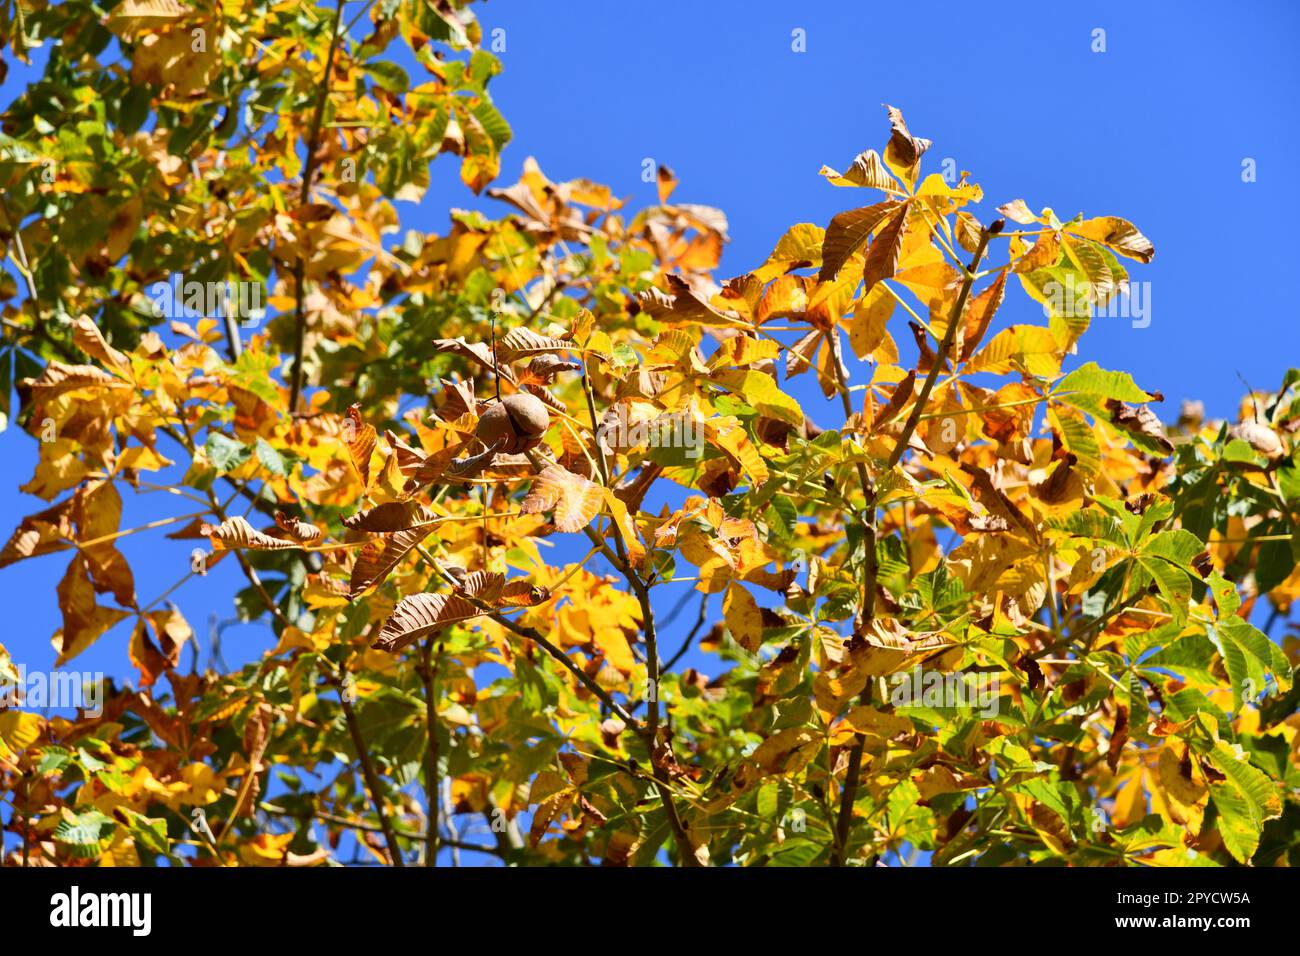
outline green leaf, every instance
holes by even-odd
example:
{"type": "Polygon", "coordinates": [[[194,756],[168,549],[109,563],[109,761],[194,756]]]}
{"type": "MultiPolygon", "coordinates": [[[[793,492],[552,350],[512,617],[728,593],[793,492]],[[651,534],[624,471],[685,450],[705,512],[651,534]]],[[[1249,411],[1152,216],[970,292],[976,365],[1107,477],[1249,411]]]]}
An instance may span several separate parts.
{"type": "Polygon", "coordinates": [[[1250,623],[1238,617],[1226,617],[1206,630],[1223,658],[1232,686],[1234,703],[1239,710],[1245,698],[1253,699],[1264,692],[1268,673],[1272,675],[1280,693],[1285,693],[1291,689],[1293,676],[1291,664],[1281,648],[1250,623]]]}
{"type": "Polygon", "coordinates": [[[63,819],[54,830],[55,839],[68,847],[73,856],[87,859],[96,857],[106,850],[112,839],[116,824],[111,818],[96,810],[88,810],[74,816],[74,820],[63,819]]]}
{"type": "Polygon", "coordinates": [[[285,477],[289,471],[283,456],[263,438],[258,437],[255,447],[256,457],[261,465],[277,477],[285,477]]]}
{"type": "Polygon", "coordinates": [[[486,99],[482,99],[470,111],[480,124],[483,130],[491,141],[496,151],[500,152],[512,138],[512,130],[508,123],[492,103],[486,99]]]}
{"type": "Polygon", "coordinates": [[[205,451],[210,461],[219,473],[228,473],[243,464],[251,456],[251,451],[246,445],[219,432],[210,432],[205,443],[205,451]]]}
{"type": "Polygon", "coordinates": [[[385,61],[375,61],[365,65],[363,70],[373,78],[376,85],[391,93],[403,93],[410,89],[410,80],[406,72],[396,63],[385,61]]]}
{"type": "Polygon", "coordinates": [[[1161,559],[1142,555],[1137,559],[1142,568],[1153,578],[1160,592],[1167,602],[1169,610],[1177,622],[1185,621],[1187,614],[1187,607],[1192,595],[1191,580],[1186,572],[1161,559]]]}
{"type": "Polygon", "coordinates": [[[1192,570],[1192,559],[1205,550],[1204,544],[1191,532],[1181,529],[1158,532],[1141,545],[1141,555],[1159,557],[1183,569],[1192,570]]]}
{"type": "Polygon", "coordinates": [[[1274,785],[1264,773],[1252,765],[1230,744],[1219,739],[1204,753],[1210,761],[1228,780],[1211,786],[1210,795],[1219,814],[1219,830],[1225,846],[1239,863],[1248,862],[1258,845],[1265,821],[1281,815],[1282,804],[1274,785]]]}
{"type": "Polygon", "coordinates": [[[780,390],[775,380],[769,375],[761,371],[733,369],[714,373],[712,377],[718,384],[743,397],[746,403],[755,409],[762,415],[777,419],[796,426],[802,425],[804,417],[798,402],[780,390]]]}

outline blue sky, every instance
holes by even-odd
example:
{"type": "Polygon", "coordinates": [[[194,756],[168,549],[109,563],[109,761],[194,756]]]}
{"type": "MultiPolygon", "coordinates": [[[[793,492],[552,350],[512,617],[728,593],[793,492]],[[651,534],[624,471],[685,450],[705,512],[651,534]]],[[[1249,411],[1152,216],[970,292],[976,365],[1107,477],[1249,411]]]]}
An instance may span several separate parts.
{"type": "MultiPolygon", "coordinates": [[[[832,188],[816,173],[823,163],[842,170],[863,148],[882,148],[889,134],[882,103],[901,107],[914,134],[935,140],[924,169],[935,172],[948,157],[983,186],[987,200],[976,212],[987,221],[996,205],[1018,197],[1061,216],[1116,214],[1134,221],[1156,245],[1155,262],[1131,267],[1132,279],[1145,282],[1151,325],[1134,329],[1126,319],[1097,320],[1082,341],[1080,359],[1129,370],[1142,386],[1165,393],[1161,417],[1174,418],[1181,398],[1200,398],[1212,415],[1231,414],[1243,389],[1239,375],[1258,388],[1271,388],[1296,359],[1296,310],[1289,290],[1295,253],[1292,192],[1300,164],[1299,4],[1168,2],[913,4],[885,7],[851,3],[537,2],[494,0],[476,7],[486,35],[504,29],[503,74],[493,81],[492,94],[515,131],[503,161],[502,185],[515,181],[525,156],[534,155],[552,180],[585,177],[608,184],[635,207],[654,202],[654,185],[640,179],[644,159],[669,165],[682,181],[673,200],[719,206],[729,216],[731,237],[718,277],[733,276],[760,264],[787,227],[803,220],[824,225],[835,213],[862,203],[860,192],[832,188]],[[1256,180],[1242,182],[1246,159],[1254,160],[1256,180]],[[795,30],[802,30],[807,50],[793,51],[795,30]],[[1098,29],[1105,31],[1105,52],[1093,52],[1098,29]]],[[[54,658],[48,642],[59,621],[53,590],[68,561],[65,554],[0,570],[8,620],[0,642],[31,668],[49,668],[54,658]]],[[[0,436],[0,513],[7,530],[44,503],[15,489],[35,467],[35,443],[12,428],[0,436]]],[[[183,573],[189,549],[153,533],[125,541],[142,600],[151,600],[183,573]]],[[[404,225],[444,231],[448,206],[506,209],[463,189],[451,160],[442,160],[423,204],[401,206],[404,225]]],[[[209,616],[232,617],[230,597],[243,583],[232,560],[172,597],[203,637],[209,616]]],[[[226,659],[233,664],[261,653],[272,641],[264,626],[247,624],[224,632],[226,659]]],[[[84,656],[79,665],[124,674],[126,623],[84,656]]],[[[129,501],[125,522],[189,510],[187,502],[129,501]]],[[[1041,322],[1041,312],[1016,291],[998,319],[1041,322]]],[[[819,393],[804,393],[811,417],[834,426],[839,417],[819,393]]],[[[31,75],[12,64],[0,101],[7,104],[31,75]]],[[[669,654],[695,615],[689,608],[663,640],[669,654]]],[[[681,594],[665,587],[664,609],[681,594]]]]}

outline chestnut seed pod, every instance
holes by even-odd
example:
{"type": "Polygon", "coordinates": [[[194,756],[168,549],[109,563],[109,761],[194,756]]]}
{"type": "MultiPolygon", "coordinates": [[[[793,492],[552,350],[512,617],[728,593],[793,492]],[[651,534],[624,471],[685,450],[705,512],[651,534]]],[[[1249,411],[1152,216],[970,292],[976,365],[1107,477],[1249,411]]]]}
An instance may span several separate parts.
{"type": "Polygon", "coordinates": [[[541,440],[550,423],[548,410],[543,402],[532,394],[520,393],[507,396],[499,402],[488,407],[479,420],[475,434],[488,448],[501,441],[499,451],[508,454],[518,454],[535,447],[541,440]]]}

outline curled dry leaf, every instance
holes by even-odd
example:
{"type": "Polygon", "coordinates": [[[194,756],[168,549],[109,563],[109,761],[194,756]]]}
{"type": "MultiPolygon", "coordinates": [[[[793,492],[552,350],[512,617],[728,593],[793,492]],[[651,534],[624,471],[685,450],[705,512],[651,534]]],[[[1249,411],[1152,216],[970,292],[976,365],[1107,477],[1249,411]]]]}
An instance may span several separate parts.
{"type": "Polygon", "coordinates": [[[907,186],[909,190],[914,188],[917,180],[921,157],[933,145],[931,140],[915,137],[909,131],[901,111],[892,106],[886,106],[887,112],[891,127],[891,137],[885,149],[884,160],[886,164],[907,186]]]}
{"type": "Polygon", "coordinates": [[[227,519],[219,525],[204,524],[200,529],[200,533],[209,538],[215,550],[289,550],[299,548],[298,542],[277,538],[259,531],[252,527],[245,518],[238,516],[227,519]]]}
{"type": "Polygon", "coordinates": [[[845,186],[870,187],[888,191],[897,191],[899,187],[897,182],[890,174],[883,164],[879,155],[875,150],[869,149],[856,156],[848,170],[841,174],[827,166],[821,168],[820,172],[832,185],[845,186]]]}
{"type": "Polygon", "coordinates": [[[289,515],[282,511],[276,511],[274,516],[277,526],[299,542],[309,544],[317,541],[323,537],[323,533],[320,528],[310,523],[289,515]]]}
{"type": "Polygon", "coordinates": [[[1172,454],[1175,448],[1167,436],[1163,426],[1156,415],[1146,405],[1134,406],[1110,398],[1105,405],[1110,413],[1110,422],[1126,431],[1137,440],[1142,440],[1165,455],[1172,454]]]}
{"type": "Polygon", "coordinates": [[[347,423],[344,430],[344,435],[352,462],[362,480],[363,486],[368,488],[370,484],[370,462],[376,446],[377,434],[376,429],[361,418],[359,405],[354,404],[347,409],[347,423]]]}
{"type": "Polygon", "coordinates": [[[1271,460],[1276,460],[1284,454],[1285,450],[1279,437],[1275,431],[1267,426],[1253,420],[1247,420],[1229,428],[1229,435],[1234,438],[1240,439],[1248,443],[1255,451],[1271,460]]]}

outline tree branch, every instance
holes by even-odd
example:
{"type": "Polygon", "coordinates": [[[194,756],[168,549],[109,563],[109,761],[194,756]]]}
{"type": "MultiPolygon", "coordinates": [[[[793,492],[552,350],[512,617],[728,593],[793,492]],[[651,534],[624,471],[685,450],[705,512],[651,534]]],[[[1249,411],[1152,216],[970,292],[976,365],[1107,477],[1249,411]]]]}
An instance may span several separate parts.
{"type": "Polygon", "coordinates": [[[424,687],[426,708],[427,742],[424,778],[427,808],[425,866],[435,867],[439,819],[438,761],[439,757],[437,731],[436,681],[441,655],[441,641],[438,645],[438,654],[435,660],[432,650],[433,639],[429,638],[424,644],[422,660],[419,670],[424,687]]]}
{"type": "MultiPolygon", "coordinates": [[[[329,94],[334,60],[340,37],[340,26],[345,0],[338,0],[333,21],[332,32],[319,94],[310,125],[299,206],[305,206],[309,199],[313,179],[317,170],[319,143],[325,108],[329,94]]],[[[304,375],[303,364],[306,328],[305,297],[305,261],[300,254],[296,259],[293,272],[295,288],[295,335],[289,410],[291,416],[297,409],[302,391],[304,375]]]]}
{"type": "MultiPolygon", "coordinates": [[[[991,237],[1001,232],[1005,221],[999,218],[982,230],[970,264],[966,271],[944,335],[925,381],[888,461],[889,471],[897,466],[910,442],[943,366],[947,360],[981,261],[991,237]]],[[[852,744],[834,832],[834,840],[830,862],[834,866],[843,866],[847,858],[853,808],[858,791],[865,737],[859,733],[852,744]]],[[[866,500],[863,523],[866,530],[866,569],[864,573],[863,609],[860,615],[860,627],[868,627],[874,618],[875,589],[878,570],[875,549],[875,526],[876,496],[864,464],[858,463],[858,474],[866,500]]],[[[851,416],[852,410],[839,353],[838,331],[828,332],[835,353],[833,365],[842,382],[840,391],[847,416],[851,416]]],[[[860,699],[869,699],[871,684],[867,684],[860,699]]]]}

